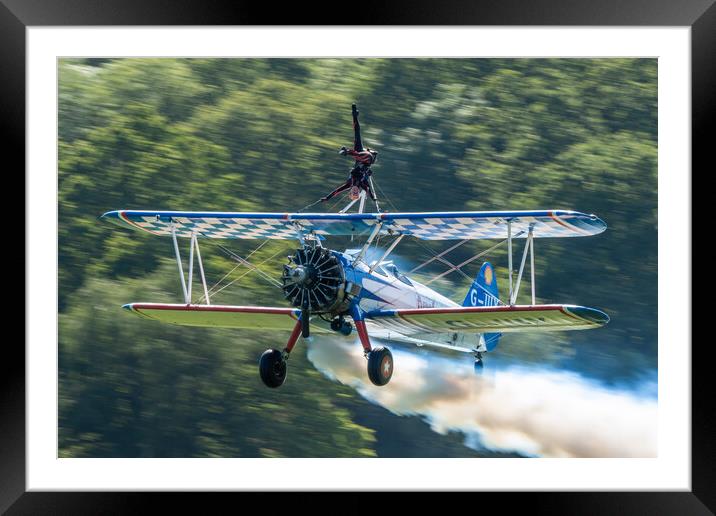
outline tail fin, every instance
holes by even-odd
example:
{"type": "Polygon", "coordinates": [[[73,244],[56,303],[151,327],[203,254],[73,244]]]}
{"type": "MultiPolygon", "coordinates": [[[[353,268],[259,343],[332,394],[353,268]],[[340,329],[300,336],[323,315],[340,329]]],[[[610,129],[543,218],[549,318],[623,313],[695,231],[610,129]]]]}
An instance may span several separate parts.
{"type": "Polygon", "coordinates": [[[484,262],[482,266],[463,302],[462,306],[496,306],[500,303],[497,282],[492,265],[488,262],[484,262]]]}
{"type": "MultiPolygon", "coordinates": [[[[484,262],[477,276],[473,282],[461,306],[496,306],[500,304],[497,281],[493,266],[488,262],[484,262]]],[[[491,351],[497,346],[501,333],[489,333],[483,335],[487,350],[491,351]]]]}

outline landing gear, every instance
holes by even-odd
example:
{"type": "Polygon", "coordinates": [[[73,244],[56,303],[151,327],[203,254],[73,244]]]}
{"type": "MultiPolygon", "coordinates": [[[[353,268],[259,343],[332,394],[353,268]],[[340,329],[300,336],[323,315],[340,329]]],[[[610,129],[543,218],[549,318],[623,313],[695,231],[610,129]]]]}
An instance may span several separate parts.
{"type": "Polygon", "coordinates": [[[483,370],[484,364],[483,365],[482,354],[479,352],[475,353],[474,372],[477,374],[481,374],[483,370]]]}
{"type": "Polygon", "coordinates": [[[270,388],[276,388],[281,386],[285,381],[287,373],[287,363],[280,350],[274,349],[267,349],[261,356],[259,363],[259,368],[260,376],[264,384],[270,388]]]}
{"type": "Polygon", "coordinates": [[[341,316],[339,316],[331,321],[331,329],[336,332],[338,332],[346,336],[351,335],[353,328],[353,326],[341,316]]]}
{"type": "Polygon", "coordinates": [[[267,349],[261,356],[259,363],[259,371],[261,379],[266,386],[270,388],[276,388],[281,386],[285,381],[287,373],[287,360],[301,333],[302,333],[303,325],[300,318],[296,323],[283,352],[276,349],[267,349]]]}
{"type": "Polygon", "coordinates": [[[356,311],[353,316],[355,327],[358,334],[366,357],[368,361],[368,374],[369,378],[374,385],[383,386],[389,382],[392,376],[393,370],[393,359],[392,354],[387,347],[380,347],[372,348],[370,342],[365,323],[359,316],[360,312],[356,311]]]}
{"type": "Polygon", "coordinates": [[[375,347],[367,354],[368,362],[368,375],[371,381],[374,385],[381,386],[386,385],[391,379],[393,371],[393,359],[392,354],[387,347],[375,347]]]}

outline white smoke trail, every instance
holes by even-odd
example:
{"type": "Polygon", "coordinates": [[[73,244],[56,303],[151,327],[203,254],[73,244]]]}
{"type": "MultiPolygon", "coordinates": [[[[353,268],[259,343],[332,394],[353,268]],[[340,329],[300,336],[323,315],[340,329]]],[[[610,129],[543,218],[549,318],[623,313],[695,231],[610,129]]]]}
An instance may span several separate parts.
{"type": "Polygon", "coordinates": [[[521,367],[490,369],[495,363],[485,365],[485,374],[478,376],[473,373],[471,360],[466,357],[453,359],[438,355],[425,355],[393,349],[395,368],[391,382],[385,387],[374,387],[367,378],[366,363],[359,345],[325,337],[318,337],[309,345],[308,358],[326,376],[353,387],[365,398],[399,415],[419,415],[425,417],[435,432],[462,431],[466,436],[465,444],[469,447],[518,452],[526,455],[550,457],[655,457],[657,448],[657,403],[654,398],[641,396],[633,391],[605,387],[573,373],[521,367]]]}

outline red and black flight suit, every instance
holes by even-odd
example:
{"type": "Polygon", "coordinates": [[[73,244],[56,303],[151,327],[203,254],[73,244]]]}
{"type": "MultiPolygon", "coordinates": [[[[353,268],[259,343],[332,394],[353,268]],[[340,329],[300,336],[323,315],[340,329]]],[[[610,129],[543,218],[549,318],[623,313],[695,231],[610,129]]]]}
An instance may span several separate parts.
{"type": "Polygon", "coordinates": [[[372,174],[370,167],[377,159],[377,151],[363,148],[360,132],[360,126],[358,120],[358,113],[355,103],[352,108],[354,135],[354,149],[348,149],[342,147],[339,153],[343,155],[349,155],[356,161],[346,182],[337,188],[320,201],[326,201],[338,194],[355,186],[365,190],[374,202],[376,199],[368,179],[372,174]]]}

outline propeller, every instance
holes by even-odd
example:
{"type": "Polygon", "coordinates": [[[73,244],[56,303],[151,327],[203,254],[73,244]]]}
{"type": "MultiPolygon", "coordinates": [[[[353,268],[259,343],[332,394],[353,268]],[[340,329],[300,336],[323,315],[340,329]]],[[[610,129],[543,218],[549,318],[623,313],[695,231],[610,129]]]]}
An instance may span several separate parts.
{"type": "Polygon", "coordinates": [[[282,278],[284,295],[294,306],[301,309],[302,333],[305,338],[310,335],[309,320],[311,313],[329,313],[337,308],[343,302],[345,281],[343,268],[337,257],[326,248],[307,246],[296,250],[294,254],[288,257],[289,263],[284,265],[282,278]]]}
{"type": "Polygon", "coordinates": [[[310,322],[309,324],[310,316],[310,304],[306,301],[302,307],[300,316],[302,327],[302,337],[307,339],[310,335],[310,322]]]}

